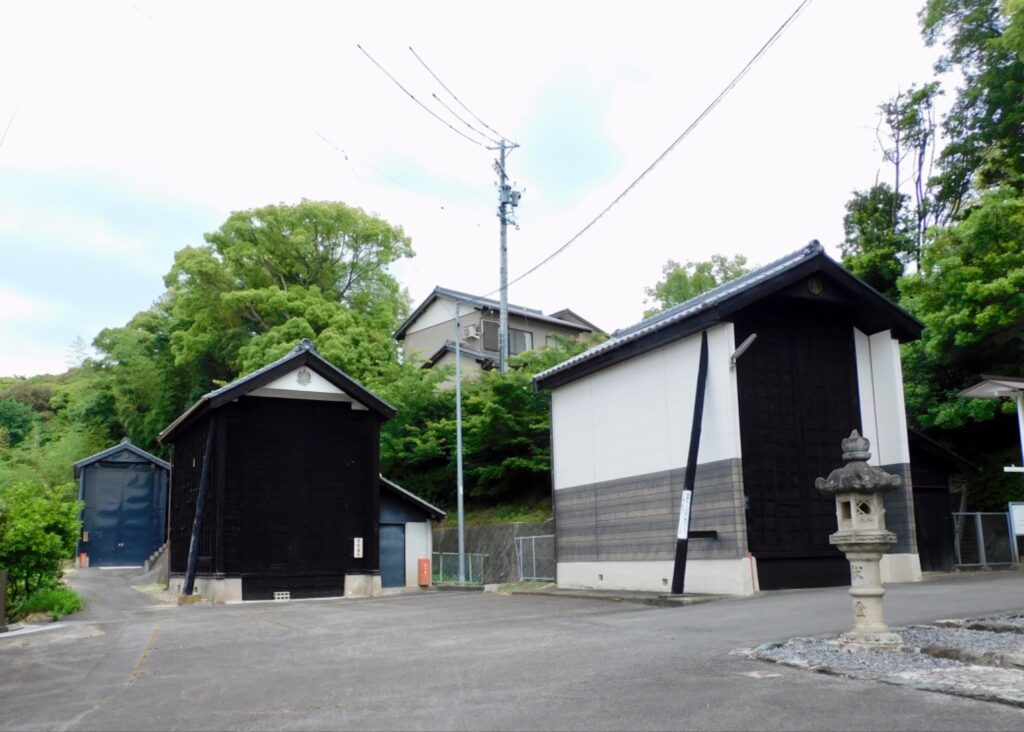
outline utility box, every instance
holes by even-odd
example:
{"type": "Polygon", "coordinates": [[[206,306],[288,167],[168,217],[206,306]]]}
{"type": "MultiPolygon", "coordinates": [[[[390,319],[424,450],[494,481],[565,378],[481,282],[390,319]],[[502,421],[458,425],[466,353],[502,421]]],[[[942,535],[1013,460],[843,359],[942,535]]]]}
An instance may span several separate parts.
{"type": "Polygon", "coordinates": [[[427,558],[420,558],[418,561],[418,583],[420,587],[429,587],[431,584],[431,560],[427,558]]]}

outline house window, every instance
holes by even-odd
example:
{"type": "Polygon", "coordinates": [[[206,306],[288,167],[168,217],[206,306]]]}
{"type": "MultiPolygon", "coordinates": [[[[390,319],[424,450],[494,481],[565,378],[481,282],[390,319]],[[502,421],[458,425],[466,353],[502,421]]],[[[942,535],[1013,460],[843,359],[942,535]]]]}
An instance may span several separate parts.
{"type": "Polygon", "coordinates": [[[499,324],[494,321],[489,321],[485,320],[483,323],[483,350],[496,353],[499,349],[499,342],[498,338],[499,330],[499,324]]]}
{"type": "Polygon", "coordinates": [[[509,328],[509,354],[514,355],[525,351],[529,351],[533,349],[533,332],[525,331],[509,328]]]}
{"type": "MultiPolygon", "coordinates": [[[[533,332],[509,328],[509,356],[533,349],[533,332]]],[[[499,352],[499,322],[484,320],[483,325],[483,351],[499,352]]]]}

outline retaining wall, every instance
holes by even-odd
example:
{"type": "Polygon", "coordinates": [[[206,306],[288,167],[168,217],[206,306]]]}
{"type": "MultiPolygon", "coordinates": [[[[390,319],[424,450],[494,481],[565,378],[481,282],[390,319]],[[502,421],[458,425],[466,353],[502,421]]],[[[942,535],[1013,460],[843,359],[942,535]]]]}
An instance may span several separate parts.
{"type": "MultiPolygon", "coordinates": [[[[509,523],[465,527],[465,550],[467,554],[485,554],[484,583],[489,584],[512,582],[519,581],[519,574],[515,543],[515,537],[554,534],[554,519],[539,523],[509,523]]],[[[433,552],[458,553],[458,528],[434,529],[433,534],[433,552]]],[[[553,576],[554,566],[550,570],[553,576]]]]}

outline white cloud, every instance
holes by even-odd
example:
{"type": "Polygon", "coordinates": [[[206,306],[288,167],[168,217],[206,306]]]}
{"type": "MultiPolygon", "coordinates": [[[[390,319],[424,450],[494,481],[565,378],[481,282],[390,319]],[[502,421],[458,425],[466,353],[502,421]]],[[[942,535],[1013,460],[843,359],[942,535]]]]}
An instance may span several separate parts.
{"type": "MultiPolygon", "coordinates": [[[[52,304],[19,293],[12,290],[0,287],[0,324],[5,324],[29,321],[51,317],[59,311],[52,304]]],[[[0,374],[5,373],[0,368],[0,374]]]]}
{"type": "Polygon", "coordinates": [[[60,250],[71,248],[102,256],[113,255],[138,255],[143,253],[145,247],[139,240],[122,236],[113,231],[103,219],[96,215],[79,216],[74,213],[43,206],[35,208],[6,209],[0,203],[0,235],[41,243],[46,242],[53,248],[60,250]]]}

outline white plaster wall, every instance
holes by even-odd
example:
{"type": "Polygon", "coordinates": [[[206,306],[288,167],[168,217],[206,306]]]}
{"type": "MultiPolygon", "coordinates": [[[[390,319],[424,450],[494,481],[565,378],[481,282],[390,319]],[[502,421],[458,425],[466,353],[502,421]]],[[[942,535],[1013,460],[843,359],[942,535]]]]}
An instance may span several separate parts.
{"type": "MultiPolygon", "coordinates": [[[[555,489],[683,467],[686,463],[692,422],[701,337],[700,332],[552,390],[553,463],[555,489]]],[[[708,328],[709,356],[701,443],[698,459],[701,463],[741,457],[735,371],[729,369],[729,359],[735,348],[733,324],[725,323],[708,328]]]]}
{"type": "Polygon", "coordinates": [[[364,406],[316,372],[311,369],[300,367],[251,392],[251,396],[277,398],[283,398],[328,401],[351,402],[354,410],[367,410],[364,406]],[[298,378],[298,373],[302,368],[306,370],[310,378],[307,384],[301,383],[298,378]]]}
{"type": "Polygon", "coordinates": [[[898,341],[887,330],[869,336],[854,328],[856,358],[862,422],[864,434],[871,442],[871,465],[910,464],[901,361],[898,341]]]}
{"type": "MultiPolygon", "coordinates": [[[[670,593],[674,564],[672,560],[660,561],[592,562],[558,562],[556,571],[558,587],[593,589],[611,589],[631,591],[670,593]]],[[[688,560],[686,566],[685,593],[738,595],[743,596],[754,594],[753,569],[752,559],[747,557],[732,559],[688,560]]]]}
{"type": "Polygon", "coordinates": [[[422,558],[432,560],[432,535],[429,522],[409,522],[405,524],[406,580],[405,583],[407,587],[418,587],[418,561],[422,558]]]}
{"type": "MultiPolygon", "coordinates": [[[[413,333],[446,322],[454,320],[455,302],[439,297],[432,302],[420,315],[410,327],[406,333],[413,333]]],[[[460,315],[466,315],[474,310],[469,303],[461,303],[460,308],[460,315]]]]}

